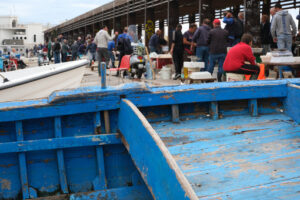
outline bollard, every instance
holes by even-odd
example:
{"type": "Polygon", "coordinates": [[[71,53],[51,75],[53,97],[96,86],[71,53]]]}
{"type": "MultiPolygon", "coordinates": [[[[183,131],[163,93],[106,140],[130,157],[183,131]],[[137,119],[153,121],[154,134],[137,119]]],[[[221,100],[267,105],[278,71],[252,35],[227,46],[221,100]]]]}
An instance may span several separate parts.
{"type": "Polygon", "coordinates": [[[100,65],[101,71],[101,88],[104,89],[106,88],[106,63],[105,62],[101,62],[101,67],[100,65]]]}

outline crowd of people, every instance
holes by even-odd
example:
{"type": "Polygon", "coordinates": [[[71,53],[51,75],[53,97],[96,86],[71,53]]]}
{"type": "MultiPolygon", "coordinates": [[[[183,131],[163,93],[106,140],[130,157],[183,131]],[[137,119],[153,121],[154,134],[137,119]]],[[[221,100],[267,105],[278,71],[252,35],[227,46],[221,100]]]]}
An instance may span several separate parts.
{"type": "MultiPolygon", "coordinates": [[[[188,31],[182,34],[182,25],[177,25],[176,29],[172,33],[171,47],[170,52],[172,54],[176,72],[174,79],[180,79],[184,61],[188,61],[188,56],[195,54],[200,62],[204,62],[204,67],[203,71],[207,71],[213,74],[215,65],[218,63],[218,70],[217,79],[221,82],[224,71],[236,73],[257,75],[260,70],[258,66],[255,62],[255,58],[252,52],[253,37],[249,34],[244,32],[244,13],[240,12],[236,17],[229,11],[224,14],[223,22],[226,28],[221,28],[221,20],[215,19],[212,23],[210,19],[204,19],[200,27],[195,24],[190,24],[188,31]]],[[[104,25],[100,31],[93,37],[89,34],[84,40],[80,37],[71,44],[60,35],[53,42],[49,41],[43,46],[36,47],[48,52],[49,61],[53,55],[55,63],[64,62],[68,60],[66,55],[71,55],[70,61],[78,59],[81,55],[86,54],[91,62],[98,60],[105,61],[107,66],[111,60],[111,67],[115,67],[115,52],[119,52],[118,58],[120,66],[123,56],[132,53],[131,43],[133,39],[128,32],[128,27],[124,28],[121,34],[115,32],[111,37],[108,32],[108,27],[104,25]]],[[[268,14],[263,14],[261,18],[261,42],[263,50],[263,54],[265,54],[273,49],[286,49],[293,52],[293,41],[300,41],[300,33],[297,34],[295,20],[286,10],[282,10],[282,6],[278,3],[270,10],[271,22],[268,14]]],[[[162,53],[162,46],[168,43],[162,36],[162,30],[157,30],[152,36],[149,41],[149,50],[158,54],[162,53]]],[[[296,17],[300,21],[300,14],[296,17]]],[[[100,70],[98,65],[99,76],[100,70]]]]}
{"type": "MultiPolygon", "coordinates": [[[[57,63],[76,60],[83,55],[87,55],[87,56],[90,61],[90,67],[95,60],[105,61],[107,67],[111,61],[110,67],[116,67],[115,62],[116,52],[118,52],[119,66],[124,55],[131,54],[132,52],[131,41],[132,43],[132,37],[128,33],[128,27],[125,27],[122,34],[120,34],[116,31],[111,37],[108,32],[108,28],[105,24],[101,30],[97,32],[94,38],[89,34],[84,40],[80,37],[70,45],[67,40],[63,38],[63,35],[59,35],[53,42],[50,40],[43,46],[40,48],[47,53],[50,61],[54,57],[54,63],[57,63]]],[[[98,65],[98,71],[100,77],[100,65],[98,65]]]]}
{"type": "MultiPolygon", "coordinates": [[[[196,24],[190,24],[189,30],[182,34],[182,25],[178,25],[172,35],[172,44],[170,52],[172,54],[176,72],[174,79],[180,78],[184,60],[188,60],[188,55],[196,54],[199,62],[204,62],[205,66],[204,70],[213,73],[215,65],[218,63],[218,81],[222,80],[223,71],[244,74],[252,74],[257,75],[260,69],[255,62],[255,58],[252,52],[253,37],[250,34],[244,33],[244,13],[240,12],[236,18],[231,12],[225,12],[223,21],[225,28],[221,28],[221,20],[215,19],[212,23],[212,28],[210,19],[204,19],[202,25],[198,29],[196,24]],[[231,49],[227,52],[228,46],[231,49]]],[[[272,49],[286,49],[293,52],[295,42],[300,42],[300,32],[296,35],[297,32],[294,18],[289,14],[287,10],[282,10],[281,4],[277,3],[274,8],[271,8],[270,13],[272,17],[271,22],[267,14],[263,14],[261,20],[261,42],[264,55],[272,49]]],[[[161,42],[159,38],[162,31],[158,30],[151,38],[149,43],[149,47],[152,52],[160,53],[161,42]]],[[[300,21],[300,14],[296,17],[300,21]]]]}

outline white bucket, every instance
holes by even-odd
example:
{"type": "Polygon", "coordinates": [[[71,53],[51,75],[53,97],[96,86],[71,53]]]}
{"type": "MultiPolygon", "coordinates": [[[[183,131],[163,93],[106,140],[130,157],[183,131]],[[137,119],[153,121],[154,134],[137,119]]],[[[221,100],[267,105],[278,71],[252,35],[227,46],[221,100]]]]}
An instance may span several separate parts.
{"type": "Polygon", "coordinates": [[[161,79],[166,80],[170,80],[171,78],[171,68],[164,66],[159,73],[161,79]]]}

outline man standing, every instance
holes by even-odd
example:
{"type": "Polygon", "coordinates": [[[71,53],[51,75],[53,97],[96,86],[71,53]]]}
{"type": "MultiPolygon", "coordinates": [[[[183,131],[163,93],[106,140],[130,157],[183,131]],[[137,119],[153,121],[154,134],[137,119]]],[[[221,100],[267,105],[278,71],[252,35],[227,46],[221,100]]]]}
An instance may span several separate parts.
{"type": "Polygon", "coordinates": [[[229,46],[233,46],[239,43],[244,31],[243,19],[244,17],[243,13],[240,12],[239,15],[239,19],[234,18],[232,13],[231,12],[227,12],[224,18],[223,22],[226,24],[225,29],[226,30],[228,31],[229,35],[229,46]]]}
{"type": "Polygon", "coordinates": [[[270,27],[270,35],[269,35],[271,43],[270,41],[270,48],[273,49],[277,49],[277,43],[274,42],[271,32],[271,28],[273,21],[275,17],[276,11],[276,10],[274,7],[270,9],[270,14],[272,18],[271,20],[270,27]]]}
{"type": "MultiPolygon", "coordinates": [[[[189,30],[184,33],[183,35],[184,51],[184,60],[187,60],[188,55],[192,55],[193,53],[193,51],[190,51],[192,45],[193,37],[194,34],[197,28],[197,25],[193,23],[191,25],[190,23],[189,30]]],[[[196,47],[195,43],[193,47],[193,48],[196,47]]]]}
{"type": "Polygon", "coordinates": [[[108,50],[111,63],[112,63],[111,67],[114,68],[115,68],[115,57],[114,53],[115,47],[115,41],[113,40],[111,41],[109,41],[108,46],[108,50]]]}
{"type": "MultiPolygon", "coordinates": [[[[128,46],[129,41],[133,41],[132,37],[129,35],[128,34],[128,27],[125,27],[122,34],[119,35],[117,39],[117,43],[114,45],[117,45],[117,50],[120,52],[119,57],[119,66],[117,67],[120,67],[121,61],[124,55],[127,55],[125,54],[130,52],[126,52],[125,45],[126,47],[126,43],[128,46]]],[[[118,73],[117,74],[118,76],[118,73]]]]}
{"type": "Polygon", "coordinates": [[[157,30],[156,33],[151,36],[149,43],[149,48],[151,53],[153,52],[157,52],[155,53],[160,54],[161,52],[160,42],[161,30],[157,30]]]}
{"type": "Polygon", "coordinates": [[[176,80],[181,77],[181,72],[183,65],[183,57],[184,49],[183,40],[183,36],[181,31],[182,29],[182,25],[180,24],[178,24],[175,31],[173,31],[172,36],[172,43],[170,52],[173,57],[176,73],[174,77],[174,80],[176,80]]]}
{"type": "Polygon", "coordinates": [[[72,61],[77,60],[78,55],[78,51],[79,47],[77,43],[77,41],[74,41],[72,45],[71,46],[72,60],[72,61]]]}
{"type": "Polygon", "coordinates": [[[66,38],[65,40],[64,38],[61,52],[62,58],[62,62],[66,62],[67,60],[67,56],[69,49],[69,48],[66,38]]]}
{"type": "Polygon", "coordinates": [[[193,36],[193,40],[191,49],[192,51],[192,47],[195,46],[195,42],[196,44],[196,56],[198,57],[198,61],[203,62],[205,62],[205,71],[207,71],[208,67],[209,51],[207,42],[209,31],[212,29],[209,27],[210,21],[209,19],[204,19],[203,24],[203,25],[199,27],[193,36]]]}
{"type": "Polygon", "coordinates": [[[271,25],[269,21],[268,15],[262,15],[261,22],[261,37],[263,52],[263,54],[265,54],[271,51],[270,45],[271,41],[270,36],[271,32],[270,34],[270,27],[271,25]]]}
{"type": "Polygon", "coordinates": [[[53,49],[54,57],[54,62],[55,64],[60,63],[60,59],[61,45],[58,40],[59,39],[55,38],[55,41],[53,49]]]}
{"type": "Polygon", "coordinates": [[[90,61],[90,65],[93,72],[93,67],[92,65],[93,61],[96,61],[96,58],[97,46],[93,41],[92,39],[88,39],[87,42],[88,45],[87,46],[85,54],[88,54],[88,57],[90,61]]]}
{"type": "Polygon", "coordinates": [[[98,70],[99,76],[101,76],[101,72],[100,67],[103,57],[106,63],[107,68],[108,67],[109,61],[108,44],[109,41],[113,40],[113,36],[112,38],[108,33],[108,27],[105,25],[104,25],[102,30],[99,31],[96,35],[94,41],[97,46],[98,50],[98,57],[99,61],[98,66],[98,70]]]}
{"type": "Polygon", "coordinates": [[[228,37],[228,32],[225,30],[221,28],[221,23],[219,19],[215,19],[213,22],[214,29],[212,29],[209,33],[208,39],[208,43],[210,51],[209,62],[209,66],[208,70],[212,75],[213,73],[216,62],[218,62],[219,65],[217,79],[218,77],[218,82],[221,82],[222,80],[223,68],[223,64],[226,56],[228,37]]]}
{"type": "Polygon", "coordinates": [[[282,6],[278,3],[274,6],[277,11],[277,12],[271,26],[271,31],[273,38],[274,42],[277,42],[278,48],[281,49],[286,49],[290,51],[292,51],[292,40],[293,38],[296,34],[296,26],[294,21],[291,15],[286,10],[282,10],[282,6]]]}

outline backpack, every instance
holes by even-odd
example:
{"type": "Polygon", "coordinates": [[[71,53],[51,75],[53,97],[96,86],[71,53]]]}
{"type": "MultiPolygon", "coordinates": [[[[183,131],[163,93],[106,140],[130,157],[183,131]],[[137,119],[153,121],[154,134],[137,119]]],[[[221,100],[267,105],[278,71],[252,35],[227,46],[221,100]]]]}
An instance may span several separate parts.
{"type": "Polygon", "coordinates": [[[127,37],[123,37],[119,39],[118,44],[118,50],[123,52],[127,55],[132,54],[133,52],[133,48],[132,48],[130,39],[127,37]]]}
{"type": "Polygon", "coordinates": [[[126,55],[132,54],[133,52],[133,48],[132,48],[130,39],[127,37],[125,38],[124,39],[124,51],[126,55]]]}
{"type": "Polygon", "coordinates": [[[123,44],[124,42],[124,38],[123,37],[119,39],[118,42],[117,46],[117,50],[123,52],[124,50],[124,44],[123,44]]]}

